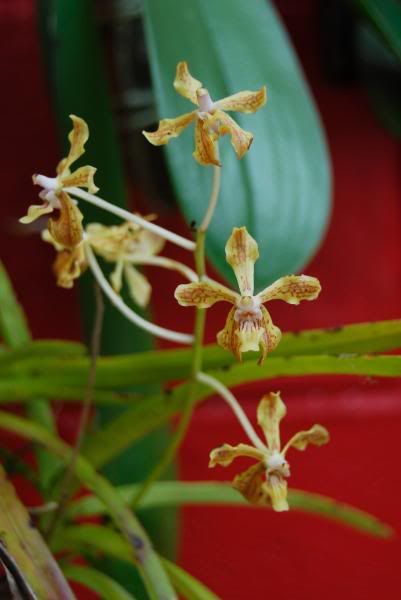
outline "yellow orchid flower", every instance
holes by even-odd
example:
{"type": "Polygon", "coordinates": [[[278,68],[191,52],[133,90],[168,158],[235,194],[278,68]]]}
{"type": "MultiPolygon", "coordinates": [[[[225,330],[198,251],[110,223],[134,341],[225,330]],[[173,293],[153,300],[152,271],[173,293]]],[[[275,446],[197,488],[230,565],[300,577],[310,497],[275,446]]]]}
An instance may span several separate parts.
{"type": "Polygon", "coordinates": [[[266,357],[278,344],[281,338],[281,330],[273,324],[269,313],[263,304],[269,301],[279,299],[291,304],[298,304],[302,300],[315,300],[322,289],[317,278],[304,275],[291,275],[280,278],[258,294],[254,296],[254,264],[259,256],[257,243],[248,233],[246,227],[234,228],[225,248],[227,261],[233,269],[238,283],[240,294],[211,280],[206,280],[177,286],[175,296],[180,305],[207,308],[219,301],[225,301],[234,304],[228,315],[224,329],[217,336],[217,341],[220,346],[231,351],[240,361],[242,352],[263,350],[258,364],[263,364],[266,357]]]}
{"type": "MultiPolygon", "coordinates": [[[[115,263],[115,267],[110,277],[113,290],[119,293],[122,287],[122,280],[124,275],[132,299],[141,307],[145,307],[149,302],[151,291],[151,287],[147,279],[134,267],[132,263],[140,264],[141,259],[158,254],[164,246],[164,240],[159,236],[131,222],[126,222],[120,225],[107,227],[97,223],[89,224],[86,229],[87,241],[98,255],[102,256],[106,261],[115,263]]],[[[149,215],[146,220],[152,220],[155,215],[149,215]]]]}
{"type": "Polygon", "coordinates": [[[286,459],[286,454],[290,446],[302,451],[310,444],[320,446],[329,442],[329,433],[325,428],[317,424],[313,425],[309,430],[296,433],[281,449],[280,434],[280,421],[286,414],[286,407],[281,398],[279,392],[266,394],[260,401],[257,412],[257,420],[265,435],[267,445],[265,450],[246,444],[240,444],[236,446],[225,444],[211,451],[209,466],[214,467],[220,465],[225,467],[231,464],[236,457],[246,457],[255,459],[257,463],[235,477],[233,481],[233,487],[239,491],[251,504],[271,506],[275,511],[281,512],[289,509],[287,498],[287,484],[286,480],[290,475],[289,465],[286,459]]]}
{"type": "Polygon", "coordinates": [[[71,186],[87,188],[90,193],[95,193],[99,190],[95,185],[93,179],[96,169],[90,166],[83,166],[71,172],[70,167],[85,152],[84,147],[89,137],[88,126],[84,120],[74,115],[69,115],[73,123],[73,128],[68,137],[70,144],[70,150],[67,157],[61,160],[56,169],[57,176],[53,178],[38,174],[33,175],[33,183],[42,187],[39,197],[43,200],[42,204],[30,206],[26,215],[20,219],[21,224],[29,224],[44,215],[51,213],[56,209],[61,212],[57,219],[50,219],[48,226],[52,237],[65,248],[73,248],[82,240],[83,232],[81,224],[83,217],[76,204],[63,189],[71,186]]]}
{"type": "Polygon", "coordinates": [[[195,121],[195,149],[193,156],[200,164],[221,166],[218,156],[217,140],[222,136],[227,134],[231,135],[231,143],[239,160],[248,151],[254,136],[240,127],[225,111],[236,111],[244,113],[254,113],[266,103],[266,86],[257,91],[243,91],[214,102],[209,93],[203,86],[201,82],[191,76],[186,62],[182,61],[177,66],[174,87],[178,93],[199,107],[196,110],[172,119],[162,119],[156,132],[142,132],[148,141],[156,146],[167,144],[173,137],[178,137],[189,124],[195,121]]]}
{"type": "Polygon", "coordinates": [[[56,258],[53,264],[53,271],[56,277],[58,286],[69,289],[73,287],[74,281],[76,279],[86,270],[87,266],[84,245],[83,241],[82,241],[73,247],[69,248],[64,247],[55,240],[47,229],[42,232],[42,239],[47,242],[53,245],[57,253],[56,258]]]}

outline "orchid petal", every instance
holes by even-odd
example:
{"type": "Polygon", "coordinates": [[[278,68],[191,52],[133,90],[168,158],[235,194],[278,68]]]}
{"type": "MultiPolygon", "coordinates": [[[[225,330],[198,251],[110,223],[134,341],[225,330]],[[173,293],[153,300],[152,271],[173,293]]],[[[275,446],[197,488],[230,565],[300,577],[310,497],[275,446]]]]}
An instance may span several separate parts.
{"type": "Polygon", "coordinates": [[[70,132],[68,137],[70,144],[70,150],[67,157],[62,160],[57,167],[57,174],[61,177],[68,172],[69,168],[79,157],[83,155],[85,151],[84,147],[89,137],[89,130],[85,121],[79,117],[73,115],[69,115],[73,123],[73,128],[70,132]]]}
{"type": "Polygon", "coordinates": [[[182,132],[191,122],[195,120],[197,112],[193,111],[172,119],[164,119],[159,122],[158,129],[154,132],[141,131],[143,134],[150,143],[156,146],[167,144],[171,139],[179,136],[182,132]]]}
{"type": "Polygon", "coordinates": [[[84,187],[88,189],[89,193],[96,194],[99,189],[94,182],[94,176],[97,169],[93,167],[89,166],[83,166],[71,173],[65,174],[60,178],[60,182],[64,188],[71,187],[84,187]]]}
{"type": "Polygon", "coordinates": [[[29,224],[42,216],[46,214],[52,213],[54,209],[49,203],[45,203],[40,205],[33,205],[29,206],[27,214],[23,217],[19,219],[19,222],[23,224],[29,224]]]}
{"type": "Polygon", "coordinates": [[[250,503],[256,505],[270,505],[270,498],[266,491],[266,484],[263,478],[265,470],[263,463],[259,462],[236,476],[234,479],[232,484],[234,489],[238,490],[245,499],[250,503]]]}
{"type": "Polygon", "coordinates": [[[264,335],[261,338],[260,345],[261,343],[262,353],[258,363],[261,366],[264,362],[268,353],[272,352],[278,345],[281,339],[281,330],[276,326],[273,323],[269,313],[265,307],[261,305],[260,310],[262,314],[262,319],[263,325],[260,326],[263,328],[264,335]]]}
{"type": "Polygon", "coordinates": [[[55,240],[65,248],[72,248],[79,244],[83,238],[83,233],[82,224],[83,216],[77,206],[65,192],[60,192],[58,195],[60,206],[60,213],[57,219],[53,218],[50,218],[48,224],[48,228],[51,235],[55,240]]]}
{"type": "Polygon", "coordinates": [[[244,113],[253,113],[260,109],[265,104],[267,99],[266,92],[266,85],[259,89],[261,90],[253,91],[242,91],[224,98],[215,102],[215,106],[219,109],[244,113]]]}
{"type": "Polygon", "coordinates": [[[220,301],[235,303],[239,296],[231,290],[213,281],[202,281],[186,284],[182,284],[177,287],[175,291],[175,297],[181,306],[195,306],[198,308],[207,308],[220,301]]]}
{"type": "Polygon", "coordinates": [[[57,285],[61,287],[69,289],[73,287],[74,280],[78,278],[86,268],[86,261],[84,249],[82,244],[72,249],[65,249],[58,252],[53,265],[53,271],[57,278],[57,285]]]}
{"type": "Polygon", "coordinates": [[[219,137],[228,134],[231,136],[231,143],[236,153],[238,159],[241,159],[249,149],[253,140],[253,136],[251,133],[244,130],[227,114],[220,110],[214,112],[208,121],[208,128],[214,131],[216,136],[219,137]]]}
{"type": "Polygon", "coordinates": [[[258,406],[257,413],[257,417],[258,423],[264,432],[268,447],[271,452],[280,451],[280,423],[286,414],[286,406],[282,400],[279,392],[275,393],[272,392],[263,396],[258,406]]]}
{"type": "Polygon", "coordinates": [[[209,467],[213,468],[217,465],[228,467],[237,457],[245,457],[252,458],[259,461],[263,460],[264,455],[259,449],[249,445],[240,443],[236,446],[232,446],[228,444],[224,444],[221,446],[212,450],[210,456],[209,467]]]}
{"type": "Polygon", "coordinates": [[[218,134],[213,129],[209,128],[208,123],[213,118],[209,115],[205,115],[204,118],[197,118],[195,129],[195,150],[192,154],[199,164],[204,165],[210,165],[221,166],[218,156],[218,147],[217,142],[218,134]]]}
{"type": "Polygon", "coordinates": [[[325,444],[329,442],[330,437],[329,433],[326,428],[318,424],[314,424],[309,430],[296,433],[287,443],[284,448],[282,454],[285,455],[286,451],[291,447],[304,451],[309,444],[320,446],[325,444]]]}
{"type": "Polygon", "coordinates": [[[198,104],[197,99],[197,91],[202,87],[202,83],[196,79],[192,77],[188,69],[188,64],[184,61],[182,61],[177,64],[176,73],[175,79],[173,84],[176,91],[182,96],[188,99],[195,104],[198,104]]]}
{"type": "Polygon", "coordinates": [[[241,361],[240,340],[236,334],[238,330],[239,326],[238,322],[234,318],[237,309],[234,307],[229,311],[224,328],[217,335],[217,341],[218,345],[227,350],[232,352],[237,359],[241,361]]]}
{"type": "Polygon", "coordinates": [[[242,296],[252,296],[254,288],[254,264],[259,257],[258,246],[256,242],[247,231],[245,226],[240,228],[234,228],[225,248],[226,256],[227,261],[233,269],[237,280],[240,291],[242,296]]]}
{"type": "Polygon", "coordinates": [[[122,260],[117,260],[115,266],[114,270],[111,272],[110,277],[110,281],[113,289],[118,295],[121,291],[122,287],[122,277],[124,265],[124,261],[121,259],[122,260]]]}
{"type": "Polygon", "coordinates": [[[317,278],[304,275],[297,276],[295,275],[289,275],[279,279],[256,296],[263,303],[273,300],[282,300],[290,304],[298,305],[303,300],[313,300],[317,298],[321,290],[320,282],[317,278]]]}
{"type": "Polygon", "coordinates": [[[147,306],[149,302],[152,288],[146,277],[131,265],[125,263],[124,268],[124,272],[130,294],[135,303],[142,308],[147,306]]]}

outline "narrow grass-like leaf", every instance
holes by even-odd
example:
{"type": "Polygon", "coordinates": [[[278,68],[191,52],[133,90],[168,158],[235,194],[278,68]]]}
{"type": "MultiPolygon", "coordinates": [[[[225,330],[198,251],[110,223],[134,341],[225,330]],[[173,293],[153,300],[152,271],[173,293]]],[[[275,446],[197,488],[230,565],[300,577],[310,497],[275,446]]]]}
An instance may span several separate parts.
{"type": "Polygon", "coordinates": [[[110,577],[95,569],[87,566],[74,565],[70,564],[63,567],[63,571],[66,577],[70,580],[83,585],[89,589],[95,592],[104,600],[135,600],[134,596],[127,591],[118,583],[110,577]]]}
{"type": "MultiPolygon", "coordinates": [[[[116,532],[107,527],[99,525],[71,525],[59,531],[53,546],[55,551],[71,551],[86,555],[90,558],[93,553],[102,554],[124,562],[130,562],[130,555],[128,543],[116,532]]],[[[167,559],[160,559],[176,590],[188,600],[220,600],[199,581],[184,570],[167,559]]],[[[166,506],[162,502],[159,507],[166,506]]],[[[173,501],[170,506],[176,505],[173,501]]]]}
{"type": "MultiPolygon", "coordinates": [[[[284,335],[278,348],[270,355],[266,365],[277,359],[301,355],[342,355],[383,352],[401,347],[401,320],[393,320],[368,323],[356,324],[326,329],[307,330],[296,333],[289,332],[284,335]]],[[[124,389],[136,384],[162,383],[176,379],[184,378],[188,375],[191,357],[191,351],[187,349],[152,351],[120,356],[99,357],[97,364],[97,387],[103,389],[124,389]]],[[[88,357],[73,356],[69,355],[54,357],[40,354],[38,358],[28,356],[23,360],[14,361],[5,365],[1,371],[3,378],[8,378],[12,381],[34,380],[38,383],[44,380],[50,386],[54,387],[56,379],[59,386],[69,387],[85,385],[89,363],[88,357]]],[[[235,358],[229,353],[216,345],[205,346],[203,363],[206,370],[230,367],[236,363],[235,358]]],[[[255,355],[247,352],[244,356],[244,364],[255,362],[255,355]]],[[[0,370],[2,362],[3,355],[0,355],[0,370]]]]}
{"type": "Polygon", "coordinates": [[[395,0],[354,0],[355,5],[369,20],[398,59],[401,61],[401,8],[400,3],[395,0]]]}
{"type": "Polygon", "coordinates": [[[16,348],[27,343],[30,339],[30,335],[25,315],[16,297],[10,280],[1,262],[0,263],[0,335],[8,346],[12,348],[16,348]]]}
{"type": "MultiPolygon", "coordinates": [[[[222,483],[200,482],[168,482],[156,482],[141,501],[140,508],[145,509],[161,505],[228,505],[249,506],[242,496],[229,485],[222,483]]],[[[388,537],[392,535],[392,529],[375,517],[350,505],[325,496],[294,489],[289,489],[289,501],[292,508],[303,512],[312,513],[338,522],[365,533],[380,537],[388,537]]],[[[73,519],[80,517],[100,515],[104,513],[104,508],[97,498],[92,495],[79,499],[70,505],[67,514],[68,518],[73,519]]],[[[125,502],[129,503],[133,501],[139,489],[138,485],[122,486],[118,490],[125,502]]]]}
{"type": "Polygon", "coordinates": [[[182,596],[188,600],[219,600],[219,597],[217,596],[202,583],[179,566],[166,559],[162,559],[162,562],[175,588],[182,596]]]}
{"type": "MultiPolygon", "coordinates": [[[[81,456],[77,456],[75,467],[75,474],[79,481],[95,494],[105,505],[109,514],[130,545],[131,551],[152,600],[159,600],[163,598],[175,598],[173,590],[157,556],[143,528],[107,479],[97,473],[90,463],[81,456]]],[[[14,415],[0,411],[0,428],[13,432],[25,438],[41,444],[67,463],[71,460],[72,450],[67,444],[38,425],[14,415]]]]}
{"type": "MultiPolygon", "coordinates": [[[[18,301],[4,267],[0,261],[0,334],[6,343],[16,354],[25,352],[29,344],[31,337],[25,315],[18,301]]],[[[60,464],[55,457],[42,448],[35,448],[39,471],[39,481],[42,493],[46,496],[50,482],[58,471],[60,464]]],[[[48,402],[39,396],[37,397],[31,396],[31,400],[26,409],[29,416],[33,421],[43,424],[50,431],[55,431],[55,424],[51,408],[48,402]]],[[[7,352],[3,357],[3,365],[9,354],[7,352]]],[[[30,356],[29,349],[26,355],[30,356]]]]}
{"type": "MultiPolygon", "coordinates": [[[[227,369],[212,372],[215,377],[230,387],[253,381],[266,381],[275,377],[326,374],[335,374],[361,376],[392,377],[401,377],[401,356],[321,356],[296,356],[284,358],[269,358],[262,367],[250,362],[237,364],[227,369]]],[[[98,467],[109,461],[131,443],[168,420],[182,409],[188,392],[188,384],[181,384],[168,393],[151,395],[139,400],[129,409],[104,428],[95,433],[88,441],[84,449],[85,455],[98,467]]],[[[198,402],[214,393],[205,386],[198,386],[195,397],[198,402]]]]}

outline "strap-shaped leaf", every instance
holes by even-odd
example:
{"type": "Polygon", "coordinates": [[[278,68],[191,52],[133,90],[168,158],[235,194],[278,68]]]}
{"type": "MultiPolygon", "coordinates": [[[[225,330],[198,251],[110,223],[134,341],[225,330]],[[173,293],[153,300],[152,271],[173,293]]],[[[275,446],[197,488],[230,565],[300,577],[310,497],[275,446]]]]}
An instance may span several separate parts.
{"type": "MultiPolygon", "coordinates": [[[[268,105],[253,115],[233,114],[240,126],[254,133],[254,142],[245,157],[238,162],[227,138],[220,143],[222,162],[222,189],[217,210],[208,234],[207,253],[212,262],[227,279],[233,280],[232,271],[225,262],[224,245],[233,227],[245,225],[259,244],[261,259],[256,268],[256,285],[259,289],[280,276],[300,270],[316,250],[326,225],[329,211],[330,178],[326,147],[318,117],[289,40],[277,15],[269,2],[247,2],[245,11],[243,0],[192,0],[186,3],[179,0],[144,0],[146,35],[159,118],[170,118],[192,110],[193,106],[177,94],[172,85],[176,64],[182,60],[188,61],[191,73],[202,82],[216,100],[242,90],[256,90],[266,83],[268,91],[268,105]]],[[[211,184],[211,167],[200,167],[193,159],[193,131],[187,131],[167,145],[168,164],[179,202],[188,222],[194,221],[199,225],[205,210],[211,184]]]]}
{"type": "MultiPolygon", "coordinates": [[[[244,498],[239,494],[228,484],[212,482],[179,482],[170,481],[155,483],[142,500],[140,509],[150,508],[161,505],[230,505],[249,506],[244,498]]],[[[292,508],[305,512],[313,513],[322,517],[339,522],[363,532],[380,537],[388,537],[392,535],[392,531],[390,527],[365,511],[360,510],[347,504],[319,494],[315,494],[299,490],[291,489],[289,493],[289,501],[292,508]]],[[[74,519],[80,517],[98,515],[104,513],[104,508],[97,498],[93,496],[88,496],[77,500],[71,504],[67,514],[69,518],[74,519]]],[[[139,487],[137,484],[119,488],[119,492],[127,503],[132,502],[136,495],[139,487]]]]}

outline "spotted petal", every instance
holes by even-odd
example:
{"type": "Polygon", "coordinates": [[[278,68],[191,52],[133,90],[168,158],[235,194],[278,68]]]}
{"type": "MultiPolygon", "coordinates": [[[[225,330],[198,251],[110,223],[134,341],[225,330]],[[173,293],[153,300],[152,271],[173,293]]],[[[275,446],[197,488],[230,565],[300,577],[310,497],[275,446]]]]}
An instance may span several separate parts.
{"type": "Polygon", "coordinates": [[[79,277],[86,267],[86,262],[84,249],[82,244],[72,249],[65,249],[58,252],[53,266],[53,270],[57,278],[57,285],[68,289],[73,287],[74,281],[79,277]]]}
{"type": "Polygon", "coordinates": [[[209,115],[206,115],[202,118],[198,118],[196,122],[195,131],[195,150],[193,154],[198,163],[205,166],[209,165],[222,166],[219,160],[217,140],[219,134],[214,129],[209,127],[208,123],[213,118],[209,115]]]}
{"type": "Polygon", "coordinates": [[[242,91],[224,98],[216,102],[215,105],[218,109],[246,113],[253,113],[260,109],[265,104],[267,99],[266,94],[266,86],[263,86],[260,90],[254,91],[242,91]]]}
{"type": "Polygon", "coordinates": [[[164,119],[159,122],[158,129],[154,132],[150,132],[142,131],[143,134],[150,143],[156,146],[165,145],[173,138],[178,137],[182,132],[196,117],[196,111],[194,111],[172,119],[164,119]]]}
{"type": "Polygon", "coordinates": [[[122,288],[122,278],[124,266],[124,261],[121,259],[116,261],[115,267],[113,271],[111,272],[110,276],[110,280],[113,290],[118,294],[119,294],[122,288]]]}
{"type": "Polygon", "coordinates": [[[259,461],[263,460],[264,455],[258,448],[245,444],[239,444],[236,446],[232,446],[228,444],[223,444],[223,445],[211,451],[210,456],[209,467],[214,467],[218,465],[226,467],[230,465],[237,457],[245,457],[252,458],[259,461]]]}
{"type": "Polygon", "coordinates": [[[188,64],[184,61],[182,61],[177,64],[176,72],[176,76],[173,84],[176,91],[182,96],[188,99],[195,104],[198,104],[197,99],[197,91],[202,87],[202,83],[196,79],[192,77],[188,69],[188,64]]]}
{"type": "Polygon", "coordinates": [[[320,282],[317,278],[304,275],[297,276],[295,275],[289,275],[279,279],[256,296],[263,303],[273,300],[283,300],[288,303],[297,305],[303,300],[313,300],[317,298],[321,290],[320,282]]]}
{"type": "Polygon", "coordinates": [[[305,450],[308,445],[311,444],[318,446],[324,445],[329,442],[330,437],[329,433],[326,428],[318,424],[314,424],[309,430],[296,433],[289,441],[285,446],[282,453],[284,455],[289,448],[293,447],[299,450],[305,450]]]}
{"type": "Polygon", "coordinates": [[[235,292],[213,281],[201,281],[187,284],[182,284],[177,287],[175,291],[175,297],[181,306],[195,306],[199,308],[207,308],[220,301],[226,301],[234,304],[239,297],[235,292]]]}
{"type": "Polygon", "coordinates": [[[53,207],[47,202],[40,205],[33,205],[29,206],[27,214],[23,217],[19,219],[19,222],[23,224],[29,224],[44,215],[53,212],[53,207]]]}
{"type": "Polygon", "coordinates": [[[208,122],[208,127],[214,131],[217,137],[220,137],[227,134],[231,135],[231,143],[236,153],[238,159],[241,159],[249,149],[253,140],[253,136],[251,133],[244,130],[227,114],[220,110],[217,110],[210,118],[208,122]]]}
{"type": "Polygon", "coordinates": [[[234,307],[229,311],[224,328],[217,335],[217,343],[224,349],[232,352],[237,359],[241,361],[240,341],[236,333],[238,331],[239,325],[237,321],[235,321],[234,316],[237,309],[234,307]]]}
{"type": "Polygon", "coordinates": [[[258,246],[256,242],[247,231],[245,226],[240,228],[234,228],[230,237],[227,242],[225,249],[227,261],[233,269],[237,280],[240,291],[242,296],[252,296],[254,288],[254,264],[259,256],[258,246]]]}
{"type": "Polygon", "coordinates": [[[281,398],[279,392],[275,393],[272,392],[262,397],[257,410],[257,420],[265,435],[268,447],[271,452],[280,451],[280,423],[286,414],[286,407],[281,398]]]}
{"type": "Polygon", "coordinates": [[[255,505],[270,505],[270,497],[266,489],[266,484],[264,481],[264,477],[265,469],[263,463],[259,462],[258,464],[252,466],[235,477],[232,484],[234,489],[238,490],[247,501],[255,505]]]}
{"type": "Polygon", "coordinates": [[[73,115],[69,115],[73,123],[73,128],[69,134],[68,138],[70,143],[70,150],[67,157],[60,162],[57,168],[57,173],[61,179],[65,173],[66,175],[70,167],[85,151],[84,147],[89,137],[89,130],[85,121],[79,117],[73,115]]]}
{"type": "Polygon", "coordinates": [[[129,291],[132,298],[136,304],[143,308],[147,306],[149,302],[151,294],[151,286],[146,277],[131,265],[125,263],[124,272],[129,291]]]}
{"type": "Polygon", "coordinates": [[[89,166],[83,166],[71,173],[64,175],[60,178],[61,183],[64,188],[71,187],[83,187],[88,189],[89,193],[94,194],[100,189],[94,184],[94,176],[97,169],[93,167],[89,166]]]}
{"type": "Polygon", "coordinates": [[[262,314],[263,326],[263,335],[260,343],[262,351],[261,356],[258,362],[259,366],[263,364],[268,354],[274,350],[278,345],[281,339],[281,330],[276,326],[273,323],[269,313],[264,306],[259,306],[262,314]]]}
{"type": "Polygon", "coordinates": [[[53,218],[50,218],[48,224],[48,228],[51,235],[55,240],[65,248],[72,248],[79,244],[83,238],[83,231],[82,224],[83,215],[67,193],[63,191],[59,193],[58,197],[60,205],[60,213],[57,219],[53,218]]]}

